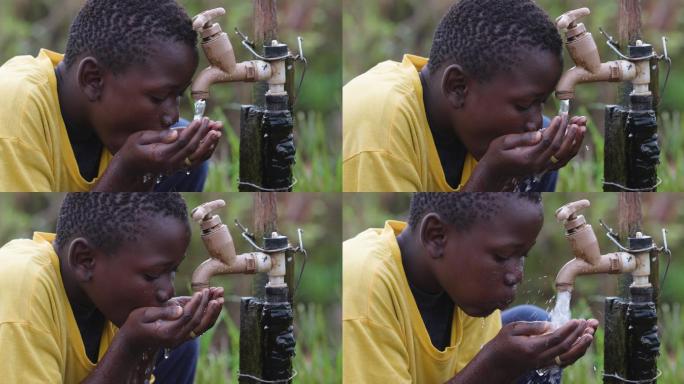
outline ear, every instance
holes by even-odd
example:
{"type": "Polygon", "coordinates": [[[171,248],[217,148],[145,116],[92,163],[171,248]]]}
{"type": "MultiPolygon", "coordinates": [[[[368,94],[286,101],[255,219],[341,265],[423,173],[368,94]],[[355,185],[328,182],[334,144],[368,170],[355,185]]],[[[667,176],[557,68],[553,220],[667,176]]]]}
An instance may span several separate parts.
{"type": "Polygon", "coordinates": [[[467,75],[461,66],[457,64],[451,64],[444,69],[442,76],[442,92],[446,99],[449,106],[455,109],[463,107],[468,90],[467,85],[467,75]]]}
{"type": "Polygon", "coordinates": [[[92,278],[97,258],[97,252],[95,249],[85,238],[80,237],[74,239],[69,243],[67,251],[67,263],[78,282],[82,283],[89,282],[92,278]]]}
{"type": "Polygon", "coordinates": [[[446,236],[447,230],[446,225],[437,213],[429,213],[421,219],[420,230],[420,240],[428,256],[433,259],[438,259],[443,257],[446,244],[446,236]]]}
{"type": "Polygon", "coordinates": [[[88,56],[80,60],[77,71],[77,78],[79,86],[89,101],[94,102],[99,100],[102,96],[104,85],[104,80],[105,70],[95,58],[91,56],[88,56]]]}

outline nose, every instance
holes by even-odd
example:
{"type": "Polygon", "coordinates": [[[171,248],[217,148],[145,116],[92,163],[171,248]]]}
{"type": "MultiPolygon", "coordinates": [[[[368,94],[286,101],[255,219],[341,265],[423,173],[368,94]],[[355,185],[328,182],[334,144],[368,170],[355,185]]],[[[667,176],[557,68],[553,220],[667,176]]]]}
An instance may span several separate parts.
{"type": "Polygon", "coordinates": [[[178,121],[180,116],[179,107],[180,97],[169,97],[164,104],[164,109],[161,117],[161,121],[162,127],[166,129],[178,121]]]}
{"type": "Polygon", "coordinates": [[[157,287],[156,292],[156,298],[159,303],[162,304],[166,302],[174,296],[175,292],[172,278],[160,278],[160,283],[157,287]]]}
{"type": "Polygon", "coordinates": [[[523,277],[523,266],[522,262],[516,264],[513,268],[509,269],[504,275],[504,283],[508,286],[514,286],[518,284],[522,281],[523,277]]]}
{"type": "Polygon", "coordinates": [[[542,128],[543,117],[542,116],[542,104],[535,104],[529,109],[529,113],[527,118],[526,129],[528,131],[536,131],[542,128]]]}

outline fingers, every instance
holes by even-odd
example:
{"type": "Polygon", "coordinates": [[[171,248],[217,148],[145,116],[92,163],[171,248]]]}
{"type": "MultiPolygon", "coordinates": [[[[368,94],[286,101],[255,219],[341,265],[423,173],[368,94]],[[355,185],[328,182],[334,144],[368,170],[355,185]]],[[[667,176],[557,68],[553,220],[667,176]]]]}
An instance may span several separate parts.
{"type": "Polygon", "coordinates": [[[512,323],[512,327],[511,334],[514,336],[526,336],[541,335],[545,333],[551,329],[551,323],[542,321],[530,322],[520,321],[512,323]]]}
{"type": "Polygon", "coordinates": [[[528,154],[528,158],[536,165],[535,172],[545,168],[548,163],[551,156],[560,148],[565,132],[565,127],[562,127],[562,118],[556,115],[551,121],[550,125],[542,131],[542,138],[539,142],[528,154]]]}
{"type": "Polygon", "coordinates": [[[161,143],[168,144],[174,142],[178,137],[178,130],[163,130],[161,131],[141,131],[138,139],[137,140],[137,145],[147,145],[155,143],[161,143]]]}
{"type": "Polygon", "coordinates": [[[188,335],[188,337],[191,337],[190,332],[197,328],[201,322],[209,301],[209,290],[204,288],[201,292],[195,293],[200,295],[200,299],[196,306],[189,308],[188,307],[184,308],[184,313],[182,317],[185,321],[178,333],[180,335],[188,335]]]}
{"type": "Polygon", "coordinates": [[[584,334],[580,336],[572,346],[569,351],[559,355],[559,358],[561,362],[563,367],[574,363],[585,354],[591,344],[593,340],[593,335],[588,334],[584,334]]]}
{"type": "Polygon", "coordinates": [[[546,351],[539,355],[539,362],[545,363],[541,365],[552,365],[556,356],[562,355],[571,350],[579,338],[581,337],[585,330],[587,322],[583,319],[579,320],[572,320],[554,332],[548,335],[549,337],[545,346],[546,351]]]}
{"type": "Polygon", "coordinates": [[[180,306],[176,305],[172,305],[164,307],[153,307],[145,308],[142,317],[142,323],[152,323],[158,320],[175,320],[179,318],[182,314],[183,310],[180,306]]]}
{"type": "Polygon", "coordinates": [[[207,160],[211,157],[222,134],[221,130],[210,130],[205,137],[201,140],[198,148],[188,157],[190,161],[194,164],[207,160]]]}
{"type": "Polygon", "coordinates": [[[558,152],[555,156],[558,160],[558,163],[552,165],[550,169],[558,169],[566,165],[570,160],[576,156],[581,148],[586,131],[586,126],[571,124],[568,130],[568,134],[562,148],[558,152]]]}
{"type": "Polygon", "coordinates": [[[218,297],[220,298],[210,300],[204,313],[199,324],[192,331],[198,336],[205,332],[214,325],[219,316],[220,312],[223,307],[224,301],[223,297],[218,297]]]}
{"type": "Polygon", "coordinates": [[[509,150],[517,147],[521,147],[530,146],[538,144],[542,137],[542,133],[539,131],[534,131],[532,132],[527,132],[520,134],[511,134],[504,136],[502,146],[504,150],[509,150]]]}

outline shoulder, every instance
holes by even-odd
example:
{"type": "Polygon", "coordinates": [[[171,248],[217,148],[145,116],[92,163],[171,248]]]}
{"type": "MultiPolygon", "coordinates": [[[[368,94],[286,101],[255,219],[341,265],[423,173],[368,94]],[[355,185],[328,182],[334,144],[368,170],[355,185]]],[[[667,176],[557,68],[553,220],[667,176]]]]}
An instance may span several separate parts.
{"type": "Polygon", "coordinates": [[[0,301],[3,307],[0,313],[0,323],[10,322],[30,324],[38,329],[46,329],[46,324],[40,324],[52,318],[54,314],[53,307],[58,300],[61,283],[59,272],[55,267],[56,261],[56,256],[51,250],[51,244],[44,242],[38,242],[28,239],[18,239],[8,243],[0,249],[0,301]]]}
{"type": "Polygon", "coordinates": [[[3,91],[0,95],[0,137],[23,137],[39,133],[44,134],[43,122],[49,119],[51,114],[55,113],[55,106],[59,105],[57,98],[56,82],[53,67],[49,57],[41,52],[38,57],[24,56],[18,56],[11,59],[0,67],[0,82],[3,86],[3,91]],[[36,132],[27,127],[34,127],[36,132]]]}
{"type": "Polygon", "coordinates": [[[402,293],[403,269],[397,262],[395,253],[396,241],[393,245],[385,232],[378,229],[370,229],[343,243],[343,320],[355,319],[370,320],[380,324],[392,322],[388,317],[397,317],[393,312],[394,303],[402,293]]]}
{"type": "Polygon", "coordinates": [[[413,130],[417,129],[421,121],[422,101],[419,78],[416,69],[403,63],[387,61],[379,64],[365,73],[353,79],[343,87],[343,129],[345,158],[366,150],[389,150],[398,142],[403,142],[402,137],[410,137],[413,130]]]}

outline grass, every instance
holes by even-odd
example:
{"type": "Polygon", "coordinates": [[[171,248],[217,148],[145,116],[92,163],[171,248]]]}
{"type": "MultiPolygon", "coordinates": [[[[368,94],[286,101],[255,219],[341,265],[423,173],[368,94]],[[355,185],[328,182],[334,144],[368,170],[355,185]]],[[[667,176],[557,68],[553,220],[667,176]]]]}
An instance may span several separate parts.
{"type": "MultiPolygon", "coordinates": [[[[296,353],[293,363],[294,368],[298,373],[293,382],[305,384],[324,383],[341,383],[342,363],[340,333],[340,324],[332,325],[328,322],[321,306],[311,304],[305,305],[301,304],[296,307],[295,321],[296,353]]],[[[239,369],[239,328],[223,311],[215,326],[206,332],[200,340],[200,355],[197,370],[196,383],[200,384],[219,383],[237,383],[237,373],[239,369]]]]}

